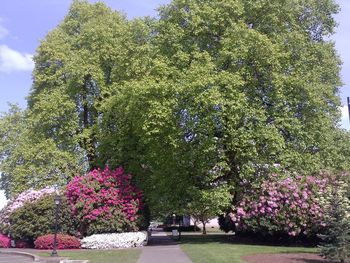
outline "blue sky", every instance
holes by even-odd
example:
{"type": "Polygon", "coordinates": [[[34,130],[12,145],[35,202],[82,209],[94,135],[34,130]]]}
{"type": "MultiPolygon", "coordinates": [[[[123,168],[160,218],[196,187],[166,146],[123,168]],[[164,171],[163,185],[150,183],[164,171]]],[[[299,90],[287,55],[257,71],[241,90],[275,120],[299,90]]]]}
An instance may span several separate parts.
{"type": "MultiPolygon", "coordinates": [[[[25,108],[26,104],[25,97],[27,96],[31,86],[31,71],[34,65],[31,58],[40,42],[50,30],[56,27],[66,14],[72,0],[0,0],[0,113],[8,109],[7,102],[16,103],[25,108]]],[[[340,95],[344,105],[346,104],[346,97],[350,95],[349,87],[350,83],[350,0],[336,0],[341,7],[341,11],[336,17],[339,24],[336,35],[333,38],[336,43],[337,50],[343,62],[342,74],[342,78],[344,85],[341,89],[340,95]]],[[[130,19],[137,16],[156,15],[155,9],[161,5],[170,2],[170,0],[105,0],[104,2],[113,9],[123,11],[130,19]]],[[[343,127],[350,129],[347,113],[347,107],[342,107],[343,114],[342,123],[343,127]]],[[[0,208],[3,202],[0,194],[0,208]]]]}

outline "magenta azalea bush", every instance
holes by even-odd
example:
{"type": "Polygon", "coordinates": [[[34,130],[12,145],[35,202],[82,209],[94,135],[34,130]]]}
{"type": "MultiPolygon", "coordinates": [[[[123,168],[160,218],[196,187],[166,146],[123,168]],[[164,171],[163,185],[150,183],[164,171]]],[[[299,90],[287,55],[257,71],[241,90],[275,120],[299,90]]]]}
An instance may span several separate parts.
{"type": "Polygon", "coordinates": [[[131,180],[132,176],[129,174],[125,174],[123,168],[119,168],[112,170],[107,167],[104,170],[96,169],[84,176],[76,176],[67,186],[67,197],[72,209],[73,213],[77,218],[80,223],[80,232],[84,235],[88,235],[102,233],[107,233],[131,231],[138,230],[137,221],[139,214],[143,207],[142,200],[142,194],[140,190],[134,186],[131,180]]]}
{"type": "MultiPolygon", "coordinates": [[[[80,248],[80,240],[77,238],[69,235],[59,234],[57,236],[57,249],[76,249],[80,248]]],[[[49,234],[47,235],[41,236],[36,239],[34,243],[36,249],[53,249],[54,240],[54,236],[53,234],[49,234]]]]}
{"type": "Polygon", "coordinates": [[[2,234],[0,234],[0,248],[10,248],[11,246],[10,238],[6,235],[2,234]]]}
{"type": "Polygon", "coordinates": [[[312,176],[291,176],[283,178],[276,174],[265,181],[258,187],[249,188],[244,190],[241,200],[229,215],[232,224],[236,226],[236,230],[241,231],[256,232],[268,234],[283,234],[287,233],[290,236],[295,236],[300,234],[309,235],[317,233],[321,228],[325,226],[323,221],[324,217],[323,207],[319,203],[319,198],[323,195],[330,180],[325,176],[318,177],[312,176]]]}

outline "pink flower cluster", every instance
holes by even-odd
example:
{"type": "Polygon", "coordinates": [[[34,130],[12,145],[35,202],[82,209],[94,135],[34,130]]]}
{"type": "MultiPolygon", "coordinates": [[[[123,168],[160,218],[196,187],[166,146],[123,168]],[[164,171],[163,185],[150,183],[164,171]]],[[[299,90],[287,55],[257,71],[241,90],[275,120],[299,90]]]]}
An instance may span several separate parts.
{"type": "Polygon", "coordinates": [[[79,220],[90,223],[102,219],[111,218],[116,214],[122,214],[128,221],[133,222],[137,219],[137,214],[140,209],[142,209],[142,192],[131,183],[132,176],[128,174],[125,174],[123,168],[118,168],[111,171],[108,166],[104,170],[96,169],[92,171],[85,176],[76,176],[67,186],[67,198],[71,205],[73,213],[77,216],[79,220]]]}
{"type": "Polygon", "coordinates": [[[41,198],[42,196],[51,194],[55,192],[55,189],[51,187],[48,187],[43,189],[37,190],[28,190],[18,195],[13,201],[9,203],[8,209],[10,213],[14,212],[17,209],[21,207],[26,203],[33,202],[41,198]]]}
{"type": "Polygon", "coordinates": [[[6,235],[2,234],[0,234],[0,248],[10,248],[11,246],[10,238],[6,235]]]}
{"type": "Polygon", "coordinates": [[[256,231],[263,231],[271,233],[277,232],[286,233],[291,236],[295,236],[302,233],[306,235],[317,232],[324,225],[323,220],[323,209],[319,204],[319,198],[325,191],[329,180],[325,178],[320,179],[313,176],[298,176],[285,178],[281,178],[275,174],[270,179],[263,182],[259,188],[248,189],[243,193],[243,197],[234,211],[230,215],[231,220],[238,226],[238,228],[256,231]]]}

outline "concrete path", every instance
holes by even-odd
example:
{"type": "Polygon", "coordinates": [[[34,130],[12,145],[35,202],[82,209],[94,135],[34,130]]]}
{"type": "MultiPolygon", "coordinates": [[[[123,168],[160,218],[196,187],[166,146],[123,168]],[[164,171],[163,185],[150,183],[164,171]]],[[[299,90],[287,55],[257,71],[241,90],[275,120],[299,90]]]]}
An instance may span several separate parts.
{"type": "Polygon", "coordinates": [[[0,254],[0,263],[31,263],[35,261],[29,257],[20,255],[10,254],[0,254]]]}
{"type": "Polygon", "coordinates": [[[40,257],[36,255],[40,251],[33,249],[25,249],[9,248],[5,248],[7,249],[0,248],[0,263],[6,263],[4,262],[13,263],[23,263],[33,262],[40,263],[58,263],[62,260],[66,259],[67,258],[61,257],[40,257]]]}
{"type": "Polygon", "coordinates": [[[137,263],[192,263],[192,262],[185,253],[181,250],[180,246],[175,243],[171,238],[167,236],[165,232],[157,231],[156,233],[155,230],[149,240],[148,245],[142,248],[142,252],[140,257],[137,263]]]}

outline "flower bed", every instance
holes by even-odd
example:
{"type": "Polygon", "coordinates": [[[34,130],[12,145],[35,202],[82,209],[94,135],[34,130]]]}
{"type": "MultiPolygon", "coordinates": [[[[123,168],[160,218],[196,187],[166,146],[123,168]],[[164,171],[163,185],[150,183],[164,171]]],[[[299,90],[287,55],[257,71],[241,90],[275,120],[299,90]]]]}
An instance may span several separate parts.
{"type": "MultiPolygon", "coordinates": [[[[57,237],[57,249],[73,249],[80,248],[80,240],[72,236],[60,234],[58,234],[57,237]]],[[[54,234],[49,234],[42,236],[38,237],[34,243],[36,249],[53,249],[54,238],[54,234]]]]}
{"type": "Polygon", "coordinates": [[[147,232],[129,232],[127,233],[123,233],[101,234],[95,234],[91,236],[86,237],[81,240],[81,247],[89,249],[103,249],[122,248],[141,247],[146,243],[147,237],[147,232]]]}

